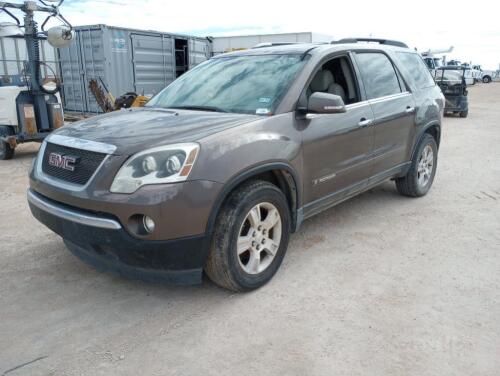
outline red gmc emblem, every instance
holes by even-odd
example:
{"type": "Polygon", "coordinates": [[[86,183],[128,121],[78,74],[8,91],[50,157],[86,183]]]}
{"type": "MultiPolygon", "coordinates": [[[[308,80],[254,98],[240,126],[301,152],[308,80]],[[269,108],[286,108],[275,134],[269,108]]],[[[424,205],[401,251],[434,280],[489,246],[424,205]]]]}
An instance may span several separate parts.
{"type": "Polygon", "coordinates": [[[77,158],[72,156],[57,154],[59,153],[51,153],[49,154],[48,163],[49,165],[67,170],[72,171],[76,170],[75,169],[75,163],[77,162],[77,158]]]}

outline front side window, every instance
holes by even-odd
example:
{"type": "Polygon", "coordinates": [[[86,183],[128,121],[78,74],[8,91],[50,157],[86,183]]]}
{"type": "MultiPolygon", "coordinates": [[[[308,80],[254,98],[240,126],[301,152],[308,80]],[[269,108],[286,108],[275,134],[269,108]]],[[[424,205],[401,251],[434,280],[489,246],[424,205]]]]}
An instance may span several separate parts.
{"type": "Polygon", "coordinates": [[[315,92],[321,92],[333,94],[340,96],[343,100],[345,104],[352,104],[360,101],[358,85],[357,84],[350,60],[347,56],[343,56],[334,58],[323,64],[314,76],[308,88],[306,93],[308,97],[315,92]]]}
{"type": "Polygon", "coordinates": [[[170,108],[181,108],[264,115],[269,115],[273,113],[293,81],[308,59],[298,55],[249,55],[245,56],[231,56],[212,59],[187,72],[149,101],[148,106],[170,108]]]}
{"type": "Polygon", "coordinates": [[[372,99],[395,94],[401,93],[401,89],[397,74],[396,73],[392,63],[385,54],[376,52],[374,53],[370,52],[368,53],[357,53],[356,58],[364,84],[368,99],[372,99]]]}
{"type": "Polygon", "coordinates": [[[434,81],[429,71],[424,63],[422,59],[419,55],[415,53],[403,52],[397,52],[397,56],[401,64],[415,83],[415,84],[418,89],[422,89],[430,87],[435,85],[434,81]]]}

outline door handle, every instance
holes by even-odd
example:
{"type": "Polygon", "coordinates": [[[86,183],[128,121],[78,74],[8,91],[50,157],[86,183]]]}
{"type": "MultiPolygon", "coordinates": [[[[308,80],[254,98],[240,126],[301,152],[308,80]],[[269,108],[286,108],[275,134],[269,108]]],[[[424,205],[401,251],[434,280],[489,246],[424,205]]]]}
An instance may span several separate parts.
{"type": "Polygon", "coordinates": [[[360,118],[359,124],[358,122],[359,127],[363,128],[368,126],[372,124],[373,122],[373,120],[371,119],[362,118],[361,120],[360,118]]]}
{"type": "Polygon", "coordinates": [[[407,106],[405,112],[409,114],[411,114],[415,112],[415,107],[407,106]]]}

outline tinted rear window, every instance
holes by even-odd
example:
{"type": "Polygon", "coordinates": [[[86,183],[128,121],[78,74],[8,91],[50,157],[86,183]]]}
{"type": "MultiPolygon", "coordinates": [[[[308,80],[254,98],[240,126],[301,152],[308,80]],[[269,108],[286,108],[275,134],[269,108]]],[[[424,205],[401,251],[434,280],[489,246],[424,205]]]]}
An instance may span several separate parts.
{"type": "Polygon", "coordinates": [[[402,52],[398,52],[397,56],[407,73],[413,80],[415,84],[418,89],[422,89],[430,87],[435,85],[434,81],[428,69],[423,60],[418,54],[412,53],[402,52]]]}
{"type": "Polygon", "coordinates": [[[372,99],[395,94],[401,93],[401,87],[396,73],[392,63],[386,55],[382,53],[373,53],[357,53],[356,57],[364,84],[368,99],[372,99]]]}

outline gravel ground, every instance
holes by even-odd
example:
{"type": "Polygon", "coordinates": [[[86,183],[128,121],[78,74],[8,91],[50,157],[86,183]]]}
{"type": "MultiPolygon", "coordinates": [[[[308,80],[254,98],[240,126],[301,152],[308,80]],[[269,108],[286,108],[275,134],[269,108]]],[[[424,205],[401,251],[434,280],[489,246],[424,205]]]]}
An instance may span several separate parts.
{"type": "Polygon", "coordinates": [[[409,199],[397,195],[393,184],[389,182],[308,221],[293,237],[282,268],[267,286],[253,293],[233,294],[218,288],[207,281],[202,286],[182,287],[150,285],[96,272],[67,252],[61,240],[31,217],[24,197],[28,182],[26,174],[37,147],[33,144],[18,147],[16,160],[0,162],[0,196],[2,212],[0,222],[0,373],[6,375],[253,375],[416,375],[500,375],[500,173],[500,83],[493,83],[470,88],[471,111],[468,119],[446,117],[437,175],[432,191],[422,199],[409,199]]]}

